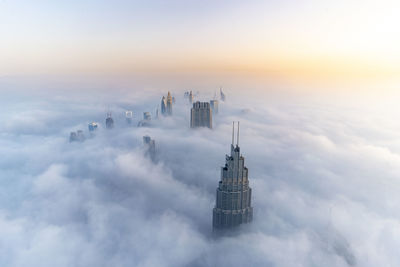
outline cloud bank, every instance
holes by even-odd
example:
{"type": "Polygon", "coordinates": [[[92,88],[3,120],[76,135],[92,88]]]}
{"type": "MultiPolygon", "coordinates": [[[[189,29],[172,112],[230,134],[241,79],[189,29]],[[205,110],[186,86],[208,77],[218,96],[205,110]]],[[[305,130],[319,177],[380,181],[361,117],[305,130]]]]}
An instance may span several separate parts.
{"type": "MultiPolygon", "coordinates": [[[[143,111],[154,111],[164,92],[137,92],[133,90],[125,95],[97,98],[50,94],[46,96],[23,98],[17,93],[2,100],[0,166],[0,266],[83,266],[361,266],[399,266],[400,258],[397,250],[400,240],[400,197],[398,193],[400,188],[400,148],[395,120],[360,108],[346,109],[327,101],[318,103],[304,99],[291,102],[277,96],[271,100],[266,95],[261,106],[260,100],[244,93],[235,97],[228,95],[228,102],[220,104],[220,114],[214,118],[214,129],[189,130],[189,106],[183,98],[183,91],[174,91],[177,100],[173,117],[160,119],[150,128],[126,127],[122,113],[127,108],[135,112],[134,124],[141,118],[143,111]],[[241,121],[241,147],[253,191],[254,221],[229,236],[216,238],[211,234],[212,210],[215,203],[215,192],[220,176],[220,168],[224,163],[224,155],[229,152],[232,120],[241,121]],[[87,138],[84,142],[68,143],[69,132],[83,129],[87,137],[87,123],[98,120],[102,125],[94,138],[87,138]],[[154,163],[145,154],[142,145],[143,135],[150,135],[156,142],[158,162],[154,163]],[[112,109],[116,127],[112,130],[104,130],[105,110],[112,109]]],[[[202,91],[198,97],[208,99],[214,94],[202,91]]]]}

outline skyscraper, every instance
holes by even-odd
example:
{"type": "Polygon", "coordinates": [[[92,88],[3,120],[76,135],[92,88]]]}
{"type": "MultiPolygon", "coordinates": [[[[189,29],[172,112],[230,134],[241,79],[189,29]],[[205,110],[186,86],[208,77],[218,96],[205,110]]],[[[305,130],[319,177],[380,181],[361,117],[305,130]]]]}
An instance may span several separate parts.
{"type": "Polygon", "coordinates": [[[150,157],[152,161],[155,161],[156,156],[155,141],[156,140],[151,139],[151,137],[147,135],[145,136],[143,136],[143,142],[145,146],[146,151],[146,155],[150,157]]]}
{"type": "Polygon", "coordinates": [[[106,124],[106,128],[108,129],[112,129],[114,126],[114,122],[111,116],[111,112],[109,112],[107,113],[106,124]]]}
{"type": "Polygon", "coordinates": [[[190,91],[189,96],[188,96],[190,104],[192,104],[194,99],[194,97],[192,91],[190,91]]]}
{"type": "Polygon", "coordinates": [[[133,112],[131,110],[127,110],[126,112],[125,110],[125,116],[127,124],[131,124],[132,122],[133,116],[133,112]]]}
{"type": "Polygon", "coordinates": [[[221,101],[223,101],[224,102],[226,98],[225,95],[222,90],[222,87],[220,87],[220,97],[221,101]]]}
{"type": "Polygon", "coordinates": [[[191,109],[191,128],[201,127],[205,127],[212,128],[212,113],[209,102],[202,102],[196,101],[198,102],[193,103],[193,107],[191,109]]]}
{"type": "Polygon", "coordinates": [[[72,132],[70,133],[70,137],[69,141],[72,142],[78,141],[79,142],[83,142],[85,139],[85,137],[82,130],[78,130],[77,132],[72,132]]]}
{"type": "Polygon", "coordinates": [[[234,123],[233,125],[231,155],[226,155],[226,164],[221,170],[221,180],[219,181],[219,185],[216,191],[216,204],[213,210],[213,230],[229,229],[238,226],[243,223],[248,223],[252,221],[253,213],[253,209],[251,206],[251,194],[252,190],[249,186],[248,174],[248,170],[244,165],[244,157],[240,154],[239,139],[239,123],[238,121],[237,138],[237,142],[235,147],[234,142],[234,123]]]}
{"type": "Polygon", "coordinates": [[[161,114],[163,114],[165,116],[171,116],[172,114],[173,97],[172,97],[170,92],[168,92],[167,97],[163,96],[161,102],[161,114]]]}
{"type": "Polygon", "coordinates": [[[91,133],[97,130],[98,128],[98,124],[96,122],[92,122],[88,124],[88,129],[90,133],[91,133]]]}
{"type": "Polygon", "coordinates": [[[166,115],[166,107],[167,105],[166,100],[166,99],[163,95],[161,102],[161,114],[166,115]]]}
{"type": "Polygon", "coordinates": [[[150,127],[151,125],[151,116],[150,112],[144,112],[143,115],[143,120],[139,121],[138,126],[139,127],[150,127]]]}
{"type": "Polygon", "coordinates": [[[173,102],[172,97],[170,92],[168,92],[167,97],[167,102],[166,111],[167,115],[171,116],[172,114],[172,108],[173,102]]]}
{"type": "Polygon", "coordinates": [[[215,100],[210,100],[210,104],[213,115],[219,114],[218,113],[218,104],[219,104],[218,100],[214,99],[215,100]]]}

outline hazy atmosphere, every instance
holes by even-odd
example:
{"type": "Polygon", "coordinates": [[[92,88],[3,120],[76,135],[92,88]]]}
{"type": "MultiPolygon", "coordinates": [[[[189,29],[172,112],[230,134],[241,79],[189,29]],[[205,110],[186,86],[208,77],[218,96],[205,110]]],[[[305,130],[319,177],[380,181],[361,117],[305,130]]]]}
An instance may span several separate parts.
{"type": "Polygon", "coordinates": [[[296,266],[358,267],[400,266],[400,181],[399,64],[398,3],[394,1],[341,1],[177,1],[52,1],[0,0],[0,239],[0,266],[4,267],[237,266],[291,267],[296,266]],[[240,150],[248,171],[253,219],[222,235],[216,235],[213,223],[213,209],[216,205],[216,192],[231,151],[232,121],[240,121],[240,150]],[[192,104],[199,100],[207,104],[213,99],[219,101],[218,114],[212,113],[212,127],[191,128],[192,104]],[[162,114],[162,99],[169,91],[173,98],[172,115],[162,114]],[[154,158],[143,139],[149,135],[155,142],[154,158]],[[113,118],[114,126],[107,128],[106,116],[113,118]],[[132,122],[128,124],[126,111],[133,111],[132,122]],[[89,132],[91,122],[96,122],[97,131],[89,132]],[[150,112],[151,120],[144,120],[144,112],[150,112]],[[185,92],[193,92],[193,103],[185,92]]]}

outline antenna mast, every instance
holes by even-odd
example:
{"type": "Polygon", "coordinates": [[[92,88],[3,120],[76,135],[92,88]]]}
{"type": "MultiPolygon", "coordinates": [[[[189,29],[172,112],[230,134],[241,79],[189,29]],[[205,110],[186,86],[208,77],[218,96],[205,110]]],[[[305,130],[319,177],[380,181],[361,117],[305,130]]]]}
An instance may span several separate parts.
{"type": "Polygon", "coordinates": [[[239,123],[240,123],[238,120],[238,124],[237,135],[237,146],[239,146],[239,123]]]}
{"type": "Polygon", "coordinates": [[[232,127],[232,147],[234,144],[234,122],[233,120],[232,127]]]}

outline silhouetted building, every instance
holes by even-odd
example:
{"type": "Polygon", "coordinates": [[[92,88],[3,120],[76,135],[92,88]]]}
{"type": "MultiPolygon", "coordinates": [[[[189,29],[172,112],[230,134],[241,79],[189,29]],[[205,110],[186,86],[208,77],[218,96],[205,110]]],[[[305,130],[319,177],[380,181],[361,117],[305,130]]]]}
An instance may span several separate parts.
{"type": "Polygon", "coordinates": [[[129,110],[127,111],[125,111],[125,116],[127,124],[130,124],[128,125],[132,124],[133,114],[133,112],[129,110]]]}
{"type": "Polygon", "coordinates": [[[225,95],[222,90],[222,87],[220,87],[220,97],[221,101],[225,101],[226,98],[225,95]]]}
{"type": "Polygon", "coordinates": [[[219,104],[218,100],[217,100],[213,99],[215,100],[210,100],[210,105],[212,112],[214,115],[218,114],[218,107],[219,109],[218,104],[219,104]]]}
{"type": "Polygon", "coordinates": [[[201,102],[197,101],[199,102],[193,103],[193,107],[191,109],[191,128],[201,127],[205,127],[212,128],[212,113],[209,102],[201,102]]]}
{"type": "Polygon", "coordinates": [[[248,223],[252,221],[253,215],[253,209],[251,206],[251,194],[252,190],[249,186],[248,173],[248,169],[244,165],[244,157],[240,154],[239,139],[239,123],[238,121],[237,138],[236,146],[234,146],[234,123],[233,126],[231,150],[231,155],[226,155],[226,164],[221,170],[221,180],[219,181],[219,185],[216,191],[216,205],[213,211],[213,229],[228,229],[239,225],[243,223],[248,223]]]}
{"type": "Polygon", "coordinates": [[[111,112],[109,112],[107,113],[106,124],[106,128],[108,129],[112,129],[114,126],[114,122],[111,116],[111,112]]]}
{"type": "Polygon", "coordinates": [[[143,136],[143,142],[145,146],[146,151],[146,155],[150,157],[153,160],[151,161],[155,161],[156,156],[155,141],[150,138],[150,136],[143,136]]]}
{"type": "Polygon", "coordinates": [[[85,139],[85,137],[82,130],[78,130],[77,132],[72,132],[70,133],[70,137],[69,141],[72,142],[78,141],[79,142],[83,142],[85,139]]]}

